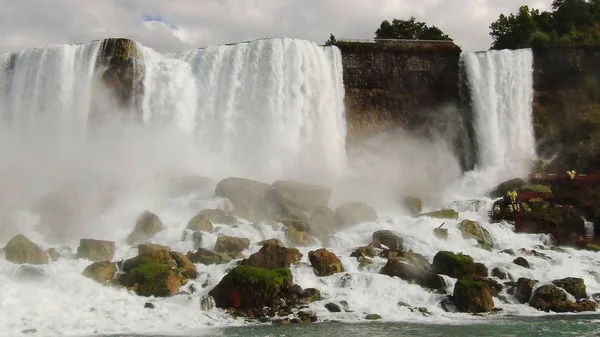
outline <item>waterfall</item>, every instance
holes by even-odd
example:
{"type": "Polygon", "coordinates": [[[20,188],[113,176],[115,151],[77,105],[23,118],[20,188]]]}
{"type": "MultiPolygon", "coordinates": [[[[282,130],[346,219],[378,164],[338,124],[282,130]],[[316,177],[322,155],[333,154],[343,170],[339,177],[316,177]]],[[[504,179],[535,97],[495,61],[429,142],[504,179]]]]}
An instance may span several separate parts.
{"type": "Polygon", "coordinates": [[[260,168],[262,173],[282,174],[300,167],[331,171],[339,171],[345,164],[345,141],[346,131],[343,100],[344,94],[342,79],[341,53],[337,47],[320,47],[310,41],[286,39],[265,39],[232,45],[217,46],[170,55],[161,55],[150,49],[145,49],[146,74],[143,112],[146,123],[171,121],[182,129],[195,135],[203,152],[218,158],[220,162],[229,162],[236,166],[251,169],[260,168]]]}
{"type": "Polygon", "coordinates": [[[535,156],[535,144],[532,121],[533,79],[533,55],[530,49],[478,52],[464,52],[461,56],[463,65],[466,71],[471,97],[471,106],[474,118],[473,125],[478,167],[521,166],[525,169],[535,156]]]}

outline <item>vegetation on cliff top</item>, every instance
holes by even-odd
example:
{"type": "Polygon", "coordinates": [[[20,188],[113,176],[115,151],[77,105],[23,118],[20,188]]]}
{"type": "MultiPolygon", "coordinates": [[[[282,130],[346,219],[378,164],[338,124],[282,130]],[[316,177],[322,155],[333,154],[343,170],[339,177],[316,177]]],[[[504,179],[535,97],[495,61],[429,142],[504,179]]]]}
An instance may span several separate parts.
{"type": "Polygon", "coordinates": [[[521,6],[516,14],[505,15],[501,14],[498,19],[490,25],[493,42],[490,49],[515,49],[519,48],[561,46],[584,45],[600,45],[600,0],[554,0],[552,4],[552,12],[531,9],[527,6],[521,6]]]}
{"type": "Polygon", "coordinates": [[[442,40],[453,41],[448,35],[444,34],[442,30],[435,26],[430,27],[424,22],[416,21],[416,17],[412,17],[408,20],[401,20],[394,18],[391,23],[385,19],[380,26],[375,33],[375,39],[397,39],[420,40],[442,40]]]}

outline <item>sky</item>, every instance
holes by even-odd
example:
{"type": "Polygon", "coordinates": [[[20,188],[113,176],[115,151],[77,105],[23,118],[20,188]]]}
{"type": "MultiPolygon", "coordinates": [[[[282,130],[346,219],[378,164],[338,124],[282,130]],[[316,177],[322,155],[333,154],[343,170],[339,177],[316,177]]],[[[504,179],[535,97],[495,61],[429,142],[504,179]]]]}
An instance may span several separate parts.
{"type": "Polygon", "coordinates": [[[489,26],[502,13],[516,12],[520,4],[542,9],[549,9],[552,0],[0,0],[0,52],[10,52],[57,43],[81,43],[108,37],[125,37],[133,39],[160,52],[172,52],[219,44],[232,43],[266,37],[287,37],[304,39],[323,44],[332,32],[337,38],[370,39],[383,20],[406,19],[412,16],[431,25],[436,25],[449,35],[465,50],[486,50],[490,47],[489,26]]]}

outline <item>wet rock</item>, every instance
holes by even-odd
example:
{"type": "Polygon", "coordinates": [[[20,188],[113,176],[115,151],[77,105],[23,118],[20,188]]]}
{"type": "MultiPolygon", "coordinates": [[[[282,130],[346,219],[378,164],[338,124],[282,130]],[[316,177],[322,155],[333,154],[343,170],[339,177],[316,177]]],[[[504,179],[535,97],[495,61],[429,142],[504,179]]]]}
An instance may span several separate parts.
{"type": "Polygon", "coordinates": [[[379,320],[383,318],[378,314],[367,314],[365,317],[366,320],[379,320]]]}
{"type": "Polygon", "coordinates": [[[231,262],[232,258],[225,254],[214,252],[203,248],[199,248],[195,253],[189,252],[186,254],[190,261],[194,263],[200,263],[205,265],[220,264],[225,264],[231,262]]]}
{"type": "Polygon", "coordinates": [[[231,225],[237,223],[236,217],[228,215],[224,210],[220,209],[206,209],[201,211],[190,220],[187,227],[188,229],[192,230],[211,231],[214,223],[220,224],[231,225]]]}
{"type": "Polygon", "coordinates": [[[136,222],[135,227],[132,233],[128,236],[126,241],[129,245],[133,245],[139,243],[144,242],[150,239],[160,231],[162,230],[163,225],[159,217],[155,214],[148,211],[144,211],[138,218],[136,222]]]}
{"type": "Polygon", "coordinates": [[[410,215],[415,216],[419,215],[421,213],[422,209],[422,200],[419,198],[411,196],[405,196],[403,200],[403,204],[404,208],[408,211],[410,215]]]}
{"type": "Polygon", "coordinates": [[[37,329],[33,329],[33,328],[31,329],[25,329],[21,331],[21,333],[26,334],[32,334],[37,333],[37,329]]]}
{"type": "Polygon", "coordinates": [[[444,297],[440,303],[440,307],[446,312],[454,312],[456,311],[456,307],[454,303],[454,299],[452,295],[447,295],[449,296],[444,297]]]}
{"type": "Polygon", "coordinates": [[[104,283],[112,281],[117,271],[117,267],[116,264],[108,261],[102,262],[95,262],[84,269],[82,273],[83,276],[94,280],[100,283],[104,283]]]}
{"type": "Polygon", "coordinates": [[[413,282],[425,288],[442,292],[445,290],[446,285],[444,280],[441,276],[421,267],[413,266],[397,260],[388,260],[385,266],[380,270],[380,274],[387,275],[391,277],[398,277],[409,282],[413,282]]]}
{"type": "Polygon", "coordinates": [[[450,219],[457,220],[459,215],[458,212],[452,209],[442,209],[444,210],[439,210],[427,213],[421,214],[419,215],[422,216],[434,218],[441,219],[450,219]]]}
{"type": "Polygon", "coordinates": [[[372,243],[366,246],[356,248],[351,254],[350,256],[353,257],[357,258],[362,257],[368,257],[372,258],[376,256],[377,254],[381,252],[381,248],[380,244],[372,243]]]}
{"type": "Polygon", "coordinates": [[[505,254],[512,256],[516,256],[515,252],[513,251],[515,250],[510,249],[506,249],[499,252],[505,254]]]}
{"type": "Polygon", "coordinates": [[[147,302],[144,304],[144,308],[149,309],[154,309],[155,307],[155,305],[153,303],[147,302]]]}
{"type": "Polygon", "coordinates": [[[513,259],[513,263],[522,267],[530,269],[530,266],[528,262],[525,258],[521,257],[517,257],[514,261],[513,259]]]}
{"type": "Polygon", "coordinates": [[[357,258],[357,260],[359,263],[359,269],[363,270],[369,266],[373,264],[373,261],[363,256],[361,256],[357,258]]]}
{"type": "Polygon", "coordinates": [[[586,286],[583,279],[579,278],[569,277],[552,281],[553,284],[561,288],[573,296],[577,300],[583,299],[587,298],[586,286]]]}
{"type": "Polygon", "coordinates": [[[507,181],[500,184],[496,187],[490,192],[490,196],[493,198],[498,198],[506,196],[508,191],[517,190],[519,189],[526,184],[525,180],[524,180],[520,178],[516,178],[507,181]]]}
{"type": "Polygon", "coordinates": [[[310,310],[302,310],[297,313],[299,319],[306,323],[315,322],[318,320],[316,315],[314,311],[310,310]]]}
{"type": "Polygon", "coordinates": [[[161,250],[165,250],[169,251],[170,249],[169,247],[157,244],[148,243],[138,244],[138,255],[141,254],[148,253],[146,252],[161,250]]]}
{"type": "Polygon", "coordinates": [[[360,202],[348,202],[343,204],[336,208],[335,215],[335,224],[343,228],[344,227],[348,227],[356,225],[361,223],[375,221],[377,218],[377,214],[375,210],[371,207],[364,203],[360,202]]]}
{"type": "Polygon", "coordinates": [[[249,258],[241,261],[241,265],[271,269],[288,268],[293,264],[299,262],[303,255],[295,248],[286,248],[281,246],[270,244],[265,244],[259,251],[249,256],[249,258]]]}
{"type": "MultiPolygon", "coordinates": [[[[473,260],[469,255],[457,254],[447,251],[439,251],[434,257],[432,265],[432,271],[438,274],[446,275],[455,278],[461,278],[467,276],[477,275],[477,268],[473,260]]],[[[483,277],[488,275],[479,275],[483,277]]]]}
{"type": "Polygon", "coordinates": [[[330,302],[326,304],[325,303],[325,307],[329,312],[336,313],[342,312],[342,309],[340,305],[330,302]]]}
{"type": "Polygon", "coordinates": [[[245,266],[237,266],[226,275],[222,279],[217,286],[210,291],[209,295],[213,297],[218,308],[247,309],[261,309],[265,307],[275,309],[284,304],[288,289],[292,286],[292,275],[289,269],[268,269],[245,266]]]}
{"type": "Polygon", "coordinates": [[[312,214],[310,218],[310,233],[318,237],[323,240],[329,235],[335,232],[335,212],[327,207],[318,207],[312,214]]]}
{"type": "Polygon", "coordinates": [[[272,184],[276,199],[284,204],[298,208],[305,211],[309,214],[311,214],[320,207],[327,207],[332,193],[331,189],[322,186],[314,185],[296,181],[276,181],[272,184]]]}
{"type": "Polygon", "coordinates": [[[233,204],[235,214],[250,221],[258,221],[272,218],[273,212],[275,212],[270,205],[272,205],[272,189],[270,185],[255,180],[233,177],[221,180],[217,185],[215,191],[215,196],[227,198],[233,204]]]}
{"type": "Polygon", "coordinates": [[[447,228],[434,228],[433,231],[434,235],[439,239],[443,240],[447,240],[448,238],[449,233],[447,228]]]}
{"type": "Polygon", "coordinates": [[[273,239],[264,240],[259,242],[258,245],[262,247],[263,246],[269,244],[278,246],[283,247],[285,247],[284,243],[278,239],[272,238],[273,239]]]}
{"type": "Polygon", "coordinates": [[[202,296],[200,300],[200,307],[201,311],[209,311],[216,307],[216,304],[214,298],[206,294],[202,296]]]}
{"type": "Polygon", "coordinates": [[[194,232],[210,232],[214,229],[213,221],[211,221],[210,217],[204,214],[200,213],[196,215],[191,219],[189,221],[186,228],[187,229],[194,232]]]}
{"type": "Polygon", "coordinates": [[[547,260],[551,260],[553,259],[549,256],[543,253],[539,252],[535,250],[529,250],[522,248],[518,250],[517,253],[529,256],[532,256],[540,258],[547,260]]]}
{"type": "Polygon", "coordinates": [[[381,230],[373,233],[372,236],[372,243],[377,244],[383,245],[392,250],[399,251],[403,251],[403,240],[398,233],[388,230],[381,230]]]}
{"type": "Polygon", "coordinates": [[[4,248],[4,251],[6,260],[18,264],[31,264],[35,265],[46,264],[50,261],[47,254],[36,244],[23,235],[19,234],[11,239],[4,248]]]}
{"type": "Polygon", "coordinates": [[[115,244],[113,241],[98,240],[88,239],[81,239],[79,245],[77,249],[77,258],[82,259],[86,259],[95,262],[106,261],[110,261],[114,258],[115,244]]]}
{"type": "Polygon", "coordinates": [[[250,240],[246,238],[226,236],[218,236],[215,246],[215,252],[225,254],[233,258],[237,258],[241,257],[241,252],[250,247],[250,240]]]}
{"type": "Polygon", "coordinates": [[[502,280],[504,280],[508,279],[508,277],[507,272],[502,269],[498,267],[496,267],[492,269],[491,275],[494,277],[496,277],[502,280]]]}
{"type": "Polygon", "coordinates": [[[514,296],[517,301],[522,304],[527,303],[530,299],[533,291],[533,287],[538,283],[538,281],[525,278],[519,278],[517,281],[516,290],[514,296]]]}
{"type": "Polygon", "coordinates": [[[60,260],[61,255],[56,248],[50,248],[49,250],[48,248],[47,254],[52,262],[57,261],[59,258],[60,260]]]}
{"type": "Polygon", "coordinates": [[[123,274],[119,275],[119,282],[130,289],[135,291],[139,296],[146,296],[165,297],[174,295],[179,292],[179,287],[186,284],[188,280],[196,278],[198,274],[193,264],[185,255],[171,251],[159,250],[145,253],[123,262],[122,267],[123,274]]]}
{"type": "Polygon", "coordinates": [[[292,246],[305,247],[310,245],[312,241],[310,235],[304,231],[300,231],[292,227],[288,227],[285,231],[285,236],[287,240],[292,246]]]}
{"type": "Polygon", "coordinates": [[[310,227],[307,221],[298,219],[280,219],[279,222],[281,222],[284,226],[288,228],[292,228],[298,231],[304,232],[308,232],[310,231],[310,227]]]}
{"type": "Polygon", "coordinates": [[[305,302],[309,303],[321,300],[321,294],[319,290],[314,288],[308,288],[304,290],[304,298],[303,298],[305,302]]]}
{"type": "Polygon", "coordinates": [[[486,250],[491,251],[494,245],[493,239],[490,233],[477,222],[475,221],[465,220],[460,223],[459,227],[461,231],[462,237],[465,239],[475,239],[478,243],[480,247],[486,250]]]}
{"type": "Polygon", "coordinates": [[[17,273],[17,279],[20,281],[39,281],[45,278],[45,271],[37,266],[21,265],[18,270],[17,273]]]}
{"type": "Polygon", "coordinates": [[[316,272],[320,276],[329,276],[338,273],[343,272],[343,267],[341,262],[339,258],[333,253],[325,249],[321,249],[314,251],[310,251],[308,255],[310,262],[316,272]]]}
{"type": "Polygon", "coordinates": [[[568,301],[567,295],[563,290],[552,284],[547,284],[536,289],[529,301],[529,305],[539,310],[548,312],[551,311],[560,313],[563,312],[573,312],[596,311],[597,307],[596,303],[591,301],[586,300],[575,302],[568,301]]]}
{"type": "Polygon", "coordinates": [[[460,278],[455,286],[453,295],[455,304],[458,311],[463,312],[475,313],[490,312],[494,309],[494,304],[491,291],[486,282],[478,279],[468,278],[460,278]]]}

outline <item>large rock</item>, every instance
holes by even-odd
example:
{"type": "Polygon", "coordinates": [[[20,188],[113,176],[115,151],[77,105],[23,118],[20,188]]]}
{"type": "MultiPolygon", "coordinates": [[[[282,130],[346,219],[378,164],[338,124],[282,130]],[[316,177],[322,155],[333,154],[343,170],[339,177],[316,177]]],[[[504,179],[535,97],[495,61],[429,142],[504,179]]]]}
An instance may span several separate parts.
{"type": "Polygon", "coordinates": [[[462,278],[475,275],[484,277],[488,275],[478,275],[477,273],[478,269],[472,258],[469,255],[457,254],[447,251],[439,251],[434,257],[432,265],[432,271],[436,273],[446,275],[455,278],[462,278]]]}
{"type": "Polygon", "coordinates": [[[563,290],[552,284],[546,284],[536,289],[529,301],[530,306],[540,310],[548,312],[551,311],[560,313],[563,312],[573,312],[596,311],[597,307],[596,303],[591,301],[585,300],[578,302],[573,302],[569,301],[567,295],[563,290]]]}
{"type": "Polygon", "coordinates": [[[244,265],[255,267],[270,269],[288,268],[293,264],[299,262],[303,255],[296,248],[288,248],[272,244],[265,244],[259,251],[249,256],[249,258],[242,260],[241,264],[244,265]]]}
{"type": "Polygon", "coordinates": [[[250,246],[250,240],[246,238],[225,236],[218,236],[215,247],[215,252],[225,254],[233,258],[237,258],[240,257],[242,252],[250,246]]]}
{"type": "Polygon", "coordinates": [[[331,189],[321,186],[315,185],[294,181],[275,181],[273,187],[277,200],[285,205],[296,207],[311,214],[320,207],[327,207],[332,193],[331,189]]]}
{"type": "Polygon", "coordinates": [[[184,255],[176,252],[161,250],[144,253],[131,259],[124,261],[122,267],[123,274],[119,275],[119,281],[125,286],[134,291],[141,296],[148,296],[165,297],[177,294],[180,286],[185,284],[190,279],[196,278],[198,274],[192,262],[184,255]]]}
{"type": "Polygon", "coordinates": [[[583,279],[579,278],[570,277],[566,278],[555,280],[551,283],[563,289],[568,293],[572,295],[577,300],[583,299],[587,298],[586,286],[583,279]]]}
{"type": "Polygon", "coordinates": [[[285,299],[287,291],[292,285],[293,280],[292,275],[289,269],[267,269],[248,266],[237,266],[226,275],[223,278],[209,293],[215,300],[216,306],[220,308],[242,309],[247,308],[261,309],[264,307],[275,307],[281,299],[285,299]]]}
{"type": "Polygon", "coordinates": [[[309,221],[311,234],[312,234],[322,239],[335,232],[335,212],[327,207],[318,207],[312,214],[309,221]]]}
{"type": "Polygon", "coordinates": [[[310,236],[307,232],[299,230],[293,227],[287,227],[285,230],[285,236],[289,244],[293,246],[304,247],[309,246],[312,241],[310,236]]]}
{"type": "Polygon", "coordinates": [[[225,254],[220,253],[201,248],[200,248],[194,253],[188,251],[187,256],[193,263],[200,263],[205,265],[220,264],[225,264],[231,262],[232,258],[225,254]]]}
{"type": "Polygon", "coordinates": [[[459,215],[457,211],[452,209],[443,209],[435,211],[427,213],[421,214],[419,215],[438,219],[451,219],[455,220],[458,219],[459,215]]]}
{"type": "Polygon", "coordinates": [[[404,208],[408,211],[410,215],[415,216],[419,215],[421,213],[422,209],[422,200],[419,198],[411,196],[405,196],[403,200],[403,204],[404,208]]]}
{"type": "Polygon", "coordinates": [[[111,241],[88,239],[81,239],[79,245],[77,249],[77,258],[83,259],[87,259],[94,262],[109,261],[113,260],[115,249],[115,243],[111,241]]]}
{"type": "Polygon", "coordinates": [[[381,230],[373,233],[372,236],[372,242],[375,244],[380,244],[386,246],[388,249],[396,251],[403,251],[403,246],[404,242],[402,238],[401,238],[399,234],[389,230],[381,230]]]}
{"type": "Polygon", "coordinates": [[[217,185],[215,191],[216,196],[227,198],[233,205],[235,214],[243,218],[253,221],[267,220],[277,213],[277,205],[273,201],[272,186],[255,180],[233,177],[221,180],[217,185]]]}
{"type": "Polygon", "coordinates": [[[462,237],[466,239],[475,239],[478,243],[480,247],[486,250],[491,251],[494,245],[493,239],[490,233],[477,222],[475,221],[465,220],[460,223],[459,227],[461,231],[462,237]]]}
{"type": "Polygon", "coordinates": [[[421,287],[443,292],[446,286],[444,279],[441,276],[421,267],[414,266],[397,260],[389,260],[384,267],[380,270],[380,274],[387,275],[391,277],[398,277],[409,282],[413,282],[421,286],[421,287]]]}
{"type": "Polygon", "coordinates": [[[371,207],[364,203],[360,202],[349,202],[341,205],[336,209],[335,214],[335,222],[337,226],[343,227],[347,227],[359,224],[365,222],[369,222],[377,220],[377,214],[375,210],[371,207]]]}
{"type": "Polygon", "coordinates": [[[147,241],[155,235],[162,230],[163,225],[159,217],[155,214],[148,211],[144,211],[138,218],[136,222],[135,227],[133,231],[127,238],[127,244],[132,245],[147,241]]]}
{"type": "Polygon", "coordinates": [[[90,278],[100,283],[106,283],[112,281],[117,271],[117,267],[116,264],[108,261],[102,262],[95,262],[84,269],[82,273],[84,277],[90,278]]]}
{"type": "Polygon", "coordinates": [[[453,295],[456,307],[459,312],[479,313],[486,312],[491,312],[494,308],[494,304],[491,290],[486,282],[482,280],[474,278],[460,278],[456,284],[454,290],[453,295]]]}
{"type": "Polygon", "coordinates": [[[152,251],[165,250],[169,251],[170,249],[169,247],[162,245],[149,243],[145,243],[143,244],[139,244],[137,248],[138,248],[138,255],[146,253],[152,251]]]}
{"type": "Polygon", "coordinates": [[[490,196],[493,198],[498,198],[506,196],[508,191],[517,190],[526,185],[526,181],[520,178],[514,178],[516,179],[509,180],[500,184],[491,191],[490,192],[490,196]]]}
{"type": "Polygon", "coordinates": [[[37,245],[23,235],[19,234],[11,239],[4,248],[5,258],[9,261],[18,264],[32,264],[36,265],[43,264],[47,264],[49,261],[48,255],[37,245]]]}
{"type": "Polygon", "coordinates": [[[533,290],[534,286],[539,282],[531,279],[523,278],[519,278],[517,281],[516,291],[514,295],[516,300],[522,304],[526,303],[530,300],[533,290]]]}
{"type": "Polygon", "coordinates": [[[309,252],[308,256],[311,264],[319,276],[328,276],[332,275],[336,273],[343,272],[343,267],[341,262],[339,258],[333,253],[325,249],[321,249],[309,252]]]}
{"type": "Polygon", "coordinates": [[[233,216],[227,215],[225,211],[221,209],[206,209],[201,211],[196,215],[188,222],[187,229],[194,231],[205,231],[210,232],[213,228],[213,224],[219,224],[232,225],[236,223],[237,219],[233,216]]]}

